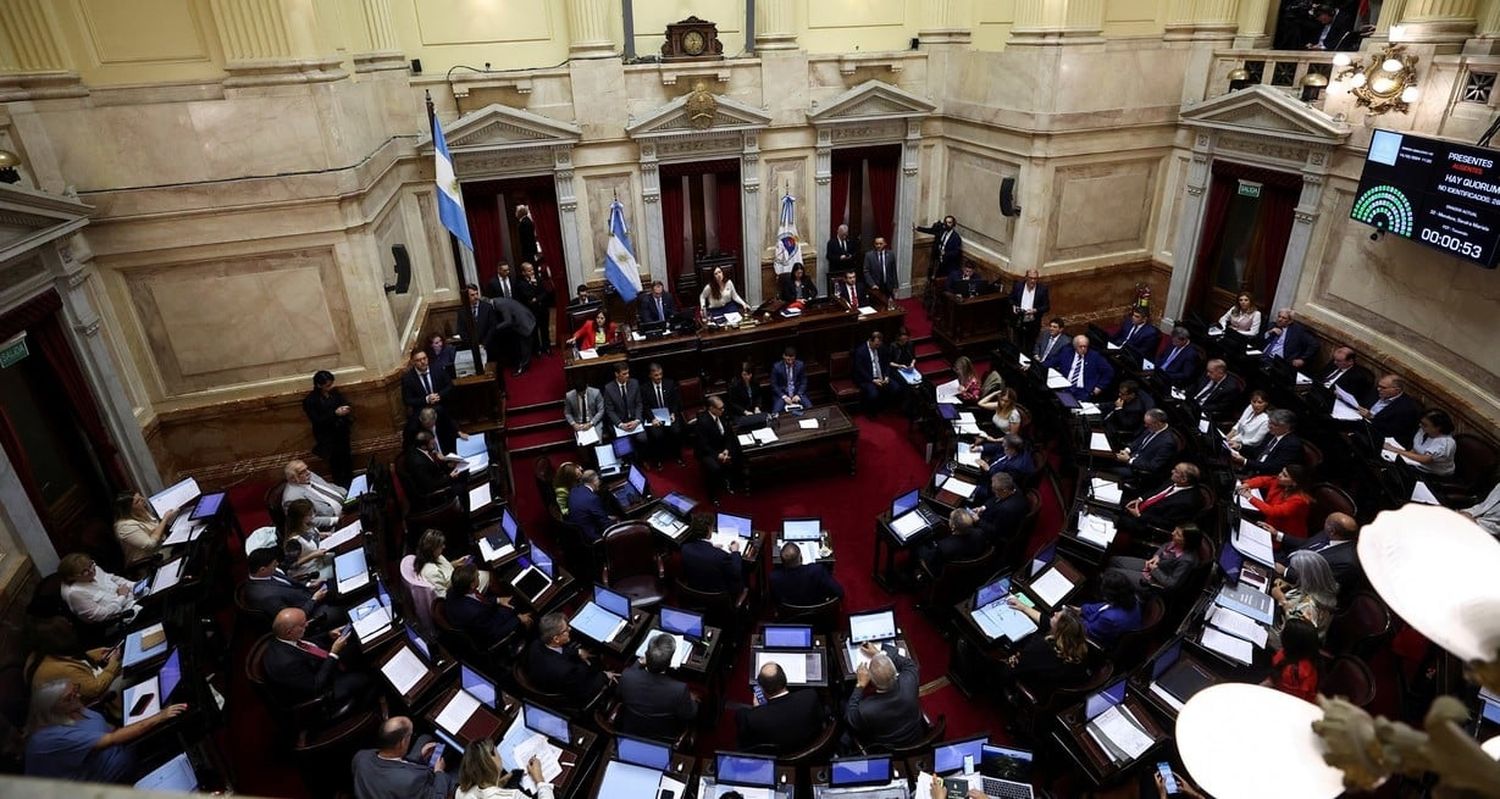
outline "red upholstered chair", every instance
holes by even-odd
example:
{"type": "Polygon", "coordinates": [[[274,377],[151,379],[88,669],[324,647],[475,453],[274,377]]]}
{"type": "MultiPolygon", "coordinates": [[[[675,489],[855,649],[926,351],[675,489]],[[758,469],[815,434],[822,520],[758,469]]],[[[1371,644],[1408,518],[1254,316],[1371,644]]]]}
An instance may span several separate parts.
{"type": "Polygon", "coordinates": [[[1330,483],[1322,483],[1313,487],[1311,494],[1313,501],[1309,511],[1307,522],[1308,530],[1313,531],[1321,530],[1328,516],[1336,512],[1348,514],[1352,518],[1358,518],[1358,506],[1351,496],[1341,488],[1330,483]]]}
{"type": "Polygon", "coordinates": [[[664,564],[655,544],[655,535],[650,526],[639,521],[625,521],[606,529],[603,538],[605,558],[602,581],[607,587],[629,597],[633,608],[651,608],[661,603],[665,596],[666,588],[664,564]]]}
{"type": "Polygon", "coordinates": [[[1366,708],[1374,701],[1377,691],[1375,678],[1369,666],[1360,658],[1348,655],[1342,655],[1335,658],[1323,668],[1319,681],[1319,692],[1330,697],[1341,697],[1359,707],[1366,708]]]}
{"type": "Polygon", "coordinates": [[[859,399],[860,391],[850,376],[851,372],[850,355],[846,352],[835,352],[829,355],[828,373],[830,390],[836,402],[842,405],[851,404],[859,399]]]}

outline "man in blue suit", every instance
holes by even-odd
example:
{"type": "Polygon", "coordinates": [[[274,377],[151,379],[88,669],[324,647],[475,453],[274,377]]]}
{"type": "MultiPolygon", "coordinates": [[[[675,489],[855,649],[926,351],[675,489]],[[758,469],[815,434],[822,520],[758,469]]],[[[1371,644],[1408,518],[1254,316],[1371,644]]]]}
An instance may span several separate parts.
{"type": "Polygon", "coordinates": [[[606,510],[602,497],[599,496],[600,480],[598,473],[593,470],[586,470],[579,483],[570,490],[568,504],[569,509],[568,520],[572,523],[578,525],[588,540],[593,541],[600,539],[604,531],[614,520],[606,510]]]}
{"type": "Polygon", "coordinates": [[[1005,436],[998,442],[986,443],[981,450],[980,468],[986,473],[971,500],[974,506],[984,505],[990,498],[990,480],[995,474],[1008,473],[1019,483],[1031,477],[1037,470],[1033,457],[1024,440],[1018,435],[1012,433],[1005,436]]]}
{"type": "Polygon", "coordinates": [[[1116,453],[1116,460],[1122,464],[1117,470],[1121,477],[1127,479],[1144,479],[1148,482],[1161,474],[1165,474],[1176,453],[1176,439],[1169,432],[1166,412],[1158,408],[1153,408],[1145,412],[1143,429],[1126,448],[1116,453]]]}
{"type": "Polygon", "coordinates": [[[638,316],[642,326],[649,324],[668,321],[676,315],[677,311],[675,299],[665,291],[664,285],[660,280],[653,282],[650,293],[641,297],[638,301],[638,316]]]}
{"type": "Polygon", "coordinates": [[[773,601],[779,604],[789,604],[806,606],[818,604],[835,597],[842,598],[845,591],[823,564],[803,564],[800,550],[794,543],[788,542],[781,547],[781,564],[773,569],[770,578],[770,590],[773,601]]]}
{"type": "Polygon", "coordinates": [[[1055,317],[1048,321],[1046,332],[1037,337],[1035,345],[1032,350],[1032,359],[1041,364],[1045,368],[1058,368],[1060,363],[1071,350],[1070,346],[1071,341],[1065,334],[1065,320],[1060,317],[1055,317]]]}
{"type": "Polygon", "coordinates": [[[1058,359],[1058,370],[1070,385],[1069,391],[1080,401],[1086,401],[1099,397],[1114,377],[1113,369],[1105,358],[1097,353],[1090,351],[1090,343],[1087,335],[1078,335],[1073,338],[1073,352],[1058,359]]]}
{"type": "Polygon", "coordinates": [[[914,231],[933,235],[932,252],[932,262],[929,267],[929,274],[939,279],[944,278],[957,271],[962,259],[962,239],[956,227],[956,217],[949,215],[944,217],[942,224],[935,224],[927,228],[913,227],[914,231]]]}
{"type": "Polygon", "coordinates": [[[798,415],[811,405],[807,393],[805,364],[798,359],[795,348],[787,347],[784,351],[781,362],[774,364],[771,371],[771,384],[774,397],[773,412],[780,413],[786,410],[788,406],[794,406],[793,413],[798,415]]]}
{"type": "Polygon", "coordinates": [[[1160,335],[1158,330],[1149,320],[1147,312],[1139,308],[1134,308],[1123,327],[1109,342],[1120,348],[1129,350],[1142,358],[1151,359],[1155,357],[1159,344],[1160,335]]]}
{"type": "Polygon", "coordinates": [[[853,378],[861,393],[861,406],[866,413],[873,413],[878,410],[883,400],[891,395],[897,389],[894,372],[884,355],[883,337],[879,330],[871,333],[866,344],[856,346],[850,353],[853,378]]]}
{"type": "Polygon", "coordinates": [[[1275,324],[1263,334],[1263,357],[1268,361],[1281,357],[1295,369],[1301,369],[1318,352],[1319,342],[1305,326],[1295,321],[1293,312],[1289,307],[1278,310],[1275,324]]]}
{"type": "Polygon", "coordinates": [[[1167,352],[1161,356],[1160,361],[1157,365],[1159,373],[1164,381],[1174,388],[1185,389],[1194,383],[1198,377],[1200,368],[1198,352],[1192,347],[1190,333],[1184,328],[1179,326],[1173,329],[1171,345],[1167,352]]]}

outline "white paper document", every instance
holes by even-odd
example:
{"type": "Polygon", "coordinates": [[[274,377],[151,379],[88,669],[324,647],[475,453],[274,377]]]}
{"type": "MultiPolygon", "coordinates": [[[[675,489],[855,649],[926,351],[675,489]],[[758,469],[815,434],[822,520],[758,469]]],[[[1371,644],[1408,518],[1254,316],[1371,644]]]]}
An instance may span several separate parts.
{"type": "Polygon", "coordinates": [[[1214,325],[1209,327],[1207,331],[1209,336],[1222,336],[1224,333],[1224,329],[1220,326],[1214,325]]]}
{"type": "Polygon", "coordinates": [[[858,311],[859,315],[863,317],[864,316],[875,314],[876,310],[872,307],[868,306],[859,306],[858,311]]]}
{"type": "Polygon", "coordinates": [[[149,502],[159,519],[168,511],[180,508],[200,495],[201,491],[195,479],[190,477],[150,497],[149,502]]]}
{"type": "Polygon", "coordinates": [[[1055,369],[1049,368],[1047,372],[1047,376],[1046,385],[1048,389],[1067,389],[1071,385],[1066,377],[1065,377],[1055,369]]]}
{"type": "Polygon", "coordinates": [[[737,438],[742,447],[753,446],[755,445],[755,440],[752,434],[746,433],[742,433],[737,436],[737,438]]]}
{"type": "Polygon", "coordinates": [[[189,514],[184,513],[179,515],[170,526],[169,533],[161,542],[161,546],[172,546],[189,542],[196,539],[207,526],[206,519],[195,522],[191,520],[189,514]]]}
{"type": "Polygon", "coordinates": [[[1232,540],[1232,545],[1245,557],[1272,568],[1275,562],[1271,535],[1269,531],[1247,520],[1242,518],[1232,540]]]}
{"type": "Polygon", "coordinates": [[[645,430],[645,425],[637,425],[633,430],[627,430],[620,426],[616,425],[613,429],[616,437],[626,437],[643,434],[645,430]]]}
{"type": "Polygon", "coordinates": [[[961,390],[959,382],[955,379],[939,385],[935,389],[936,401],[941,404],[962,404],[958,396],[961,390]]]}
{"type": "Polygon", "coordinates": [[[1091,479],[1092,496],[1096,501],[1106,504],[1119,505],[1123,498],[1123,490],[1119,484],[1109,480],[1095,477],[1091,479]]]}
{"type": "Polygon", "coordinates": [[[725,324],[731,326],[738,325],[743,320],[743,316],[737,312],[729,312],[724,315],[725,324]]]}
{"type": "Polygon", "coordinates": [[[976,469],[980,468],[979,462],[981,459],[981,448],[970,444],[966,442],[958,442],[956,450],[956,460],[958,464],[976,469]]]}
{"type": "Polygon", "coordinates": [[[434,720],[436,725],[451,734],[457,735],[462,728],[480,706],[480,701],[463,690],[459,690],[434,720]]]}
{"type": "Polygon", "coordinates": [[[487,563],[495,561],[508,556],[515,551],[515,546],[508,542],[503,543],[498,549],[490,542],[488,537],[480,539],[478,543],[482,560],[487,563]]]}
{"type": "Polygon", "coordinates": [[[1416,481],[1411,496],[1411,501],[1424,504],[1435,505],[1441,504],[1424,481],[1416,481]]]}
{"type": "MultiPolygon", "coordinates": [[[[1249,498],[1236,492],[1237,502],[1238,506],[1244,510],[1259,511],[1251,502],[1249,498]]],[[[1258,489],[1253,489],[1249,494],[1256,499],[1264,501],[1264,495],[1262,490],[1258,489]]],[[[1236,487],[1242,487],[1242,484],[1236,487]]]]}
{"type": "Polygon", "coordinates": [[[760,428],[751,433],[752,437],[757,443],[764,444],[768,444],[777,441],[778,437],[774,431],[769,428],[760,428]]]}
{"type": "Polygon", "coordinates": [[[326,550],[333,550],[357,538],[362,533],[362,523],[357,518],[354,522],[338,530],[321,541],[319,546],[326,550]]]}
{"type": "Polygon", "coordinates": [[[400,695],[405,695],[426,675],[428,668],[409,647],[403,646],[380,668],[383,674],[400,695]]]}
{"type": "Polygon", "coordinates": [[[1237,661],[1247,665],[1251,664],[1253,659],[1253,644],[1243,639],[1226,633],[1212,626],[1206,626],[1203,631],[1201,641],[1204,647],[1225,655],[1237,661]]]}
{"type": "Polygon", "coordinates": [[[1151,371],[1155,370],[1156,366],[1152,360],[1143,358],[1141,367],[1143,371],[1151,371]]]}
{"type": "Polygon", "coordinates": [[[1049,607],[1056,608],[1074,587],[1074,583],[1059,569],[1053,568],[1046,571],[1031,584],[1031,590],[1034,595],[1049,607]]]}
{"type": "Polygon", "coordinates": [[[814,430],[819,428],[819,421],[816,419],[801,419],[798,423],[800,429],[809,430],[814,430]]]}
{"type": "Polygon", "coordinates": [[[353,630],[359,642],[364,642],[390,627],[392,617],[389,609],[377,602],[375,607],[361,617],[353,621],[353,630]]]}
{"type": "Polygon", "coordinates": [[[578,446],[589,446],[597,444],[601,441],[596,429],[592,426],[575,432],[575,436],[578,446]]]}
{"type": "Polygon", "coordinates": [[[1103,432],[1091,432],[1089,448],[1093,452],[1111,453],[1114,451],[1107,437],[1103,432]]]}
{"type": "Polygon", "coordinates": [[[1085,416],[1102,416],[1102,411],[1098,403],[1086,402],[1080,402],[1078,407],[1073,412],[1078,415],[1085,416]]]}
{"type": "Polygon", "coordinates": [[[955,494],[967,499],[971,497],[977,489],[976,485],[950,475],[941,485],[941,489],[955,494]]]}
{"type": "Polygon", "coordinates": [[[588,360],[597,359],[599,355],[596,349],[592,349],[579,350],[577,358],[580,360],[588,360]]]}
{"type": "Polygon", "coordinates": [[[469,508],[471,513],[481,509],[490,504],[492,500],[491,489],[490,483],[486,481],[481,483],[470,490],[468,495],[469,501],[469,508]]]}
{"type": "Polygon", "coordinates": [[[1247,356],[1256,357],[1263,355],[1263,351],[1256,349],[1248,349],[1244,352],[1247,356]]]}
{"type": "Polygon", "coordinates": [[[890,522],[890,528],[903,543],[927,526],[925,519],[919,513],[909,512],[890,522]]]}
{"type": "Polygon", "coordinates": [[[179,557],[160,566],[153,577],[149,593],[155,594],[173,587],[180,581],[186,559],[185,557],[179,557]]]}
{"type": "Polygon", "coordinates": [[[808,564],[818,561],[821,557],[821,547],[819,541],[797,541],[785,543],[794,543],[798,548],[801,554],[803,563],[808,564]]]}
{"type": "Polygon", "coordinates": [[[710,534],[710,543],[717,548],[723,551],[728,552],[732,543],[740,542],[741,553],[749,542],[748,539],[742,539],[736,534],[732,532],[715,532],[710,534]]]}
{"type": "Polygon", "coordinates": [[[1335,401],[1331,411],[1332,418],[1337,420],[1352,421],[1358,421],[1363,418],[1358,412],[1359,402],[1342,387],[1334,386],[1335,401]]]}
{"type": "Polygon", "coordinates": [[[1019,641],[1037,629],[1036,624],[1026,615],[1020,611],[1010,607],[1003,600],[969,612],[970,617],[991,640],[1004,637],[1013,642],[1019,641]]]}
{"type": "Polygon", "coordinates": [[[1207,434],[1211,427],[1211,421],[1206,418],[1202,418],[1199,422],[1198,428],[1202,434],[1207,434]]]}
{"type": "Polygon", "coordinates": [[[1121,705],[1114,705],[1092,721],[1099,731],[1121,750],[1132,760],[1139,757],[1155,742],[1129,718],[1121,705]]]}
{"type": "Polygon", "coordinates": [[[1230,608],[1215,605],[1208,609],[1207,621],[1214,627],[1251,643],[1260,648],[1265,648],[1268,638],[1268,630],[1248,617],[1230,608]]]}
{"type": "Polygon", "coordinates": [[[1077,533],[1079,538],[1107,549],[1114,539],[1117,532],[1115,525],[1111,520],[1105,517],[1091,514],[1083,514],[1079,516],[1077,533]]]}
{"type": "Polygon", "coordinates": [[[1019,366],[1024,370],[1030,368],[1032,361],[1028,356],[1019,352],[1017,358],[1019,366]]]}
{"type": "Polygon", "coordinates": [[[122,705],[127,715],[123,719],[125,726],[155,715],[161,710],[160,683],[159,679],[149,679],[144,682],[125,688],[123,692],[122,705]],[[145,704],[140,712],[131,712],[135,707],[141,696],[149,694],[150,698],[145,704]]]}

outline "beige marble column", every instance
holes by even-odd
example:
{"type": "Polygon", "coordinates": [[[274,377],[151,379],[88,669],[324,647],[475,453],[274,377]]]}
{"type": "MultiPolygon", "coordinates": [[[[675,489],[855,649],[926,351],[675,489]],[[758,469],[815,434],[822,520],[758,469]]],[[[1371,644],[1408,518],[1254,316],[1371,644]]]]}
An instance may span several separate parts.
{"type": "Polygon", "coordinates": [[[1399,31],[1391,31],[1391,39],[1395,41],[1444,45],[1461,44],[1473,34],[1476,23],[1476,0],[1406,0],[1400,19],[1399,31]]]}
{"type": "Polygon", "coordinates": [[[796,3],[792,0],[759,0],[756,4],[755,37],[755,47],[757,51],[774,50],[797,50],[796,3]]]}
{"type": "Polygon", "coordinates": [[[403,70],[407,68],[407,62],[401,50],[391,18],[389,0],[361,0],[361,9],[364,20],[364,44],[360,51],[353,53],[352,58],[357,73],[391,70],[403,70]]]}
{"type": "Polygon", "coordinates": [[[616,56],[615,46],[610,34],[610,3],[605,0],[567,0],[567,10],[570,33],[569,55],[573,58],[599,58],[616,56]]]}
{"type": "Polygon", "coordinates": [[[1168,8],[1167,15],[1164,25],[1164,41],[1179,41],[1191,39],[1195,28],[1194,15],[1194,0],[1165,0],[1168,8]]]}
{"type": "Polygon", "coordinates": [[[1238,10],[1239,0],[1194,0],[1194,22],[1195,28],[1194,39],[1228,39],[1235,32],[1238,21],[1238,10]]]}
{"type": "MultiPolygon", "coordinates": [[[[969,0],[929,0],[923,6],[923,25],[918,31],[918,37],[923,44],[949,44],[966,45],[970,43],[972,35],[972,18],[969,0]]],[[[992,0],[978,0],[986,3],[992,0]]]]}
{"type": "Polygon", "coordinates": [[[52,4],[44,0],[0,0],[0,102],[19,100],[87,95],[71,65],[53,16],[52,4]]]}
{"type": "Polygon", "coordinates": [[[1085,44],[1103,43],[1104,0],[1016,0],[1015,20],[1007,46],[1022,46],[1085,44]]]}
{"type": "Polygon", "coordinates": [[[1271,45],[1270,24],[1272,10],[1279,7],[1279,3],[1274,3],[1269,0],[1240,0],[1238,10],[1237,21],[1238,27],[1233,46],[1237,48],[1263,48],[1271,45]]]}
{"type": "Polygon", "coordinates": [[[224,83],[226,87],[239,88],[273,85],[328,82],[347,77],[339,65],[340,59],[324,41],[319,29],[313,0],[209,0],[220,44],[225,55],[225,69],[229,74],[224,83]]]}

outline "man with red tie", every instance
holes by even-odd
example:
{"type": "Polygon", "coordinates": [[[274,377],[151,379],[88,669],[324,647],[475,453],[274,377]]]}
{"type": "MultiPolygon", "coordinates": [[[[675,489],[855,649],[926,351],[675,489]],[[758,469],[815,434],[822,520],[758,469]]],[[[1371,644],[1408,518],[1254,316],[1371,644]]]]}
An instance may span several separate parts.
{"type": "Polygon", "coordinates": [[[835,289],[834,296],[847,304],[849,308],[855,310],[868,304],[866,293],[859,283],[856,271],[851,270],[844,273],[844,279],[835,289]]]}
{"type": "Polygon", "coordinates": [[[373,685],[367,674],[342,672],[339,665],[340,655],[353,637],[351,630],[347,627],[335,631],[330,642],[315,643],[304,638],[309,624],[307,616],[300,608],[286,608],[276,615],[272,625],[272,632],[276,640],[265,650],[263,666],[267,682],[289,705],[299,704],[322,696],[331,702],[327,712],[349,705],[351,700],[367,695],[373,685]]]}
{"type": "Polygon", "coordinates": [[[1119,528],[1134,534],[1168,530],[1178,525],[1193,520],[1201,509],[1201,496],[1197,489],[1200,477],[1199,468],[1194,464],[1183,462],[1175,465],[1171,470],[1169,479],[1166,485],[1127,503],[1123,507],[1124,512],[1118,519],[1119,528]]]}

